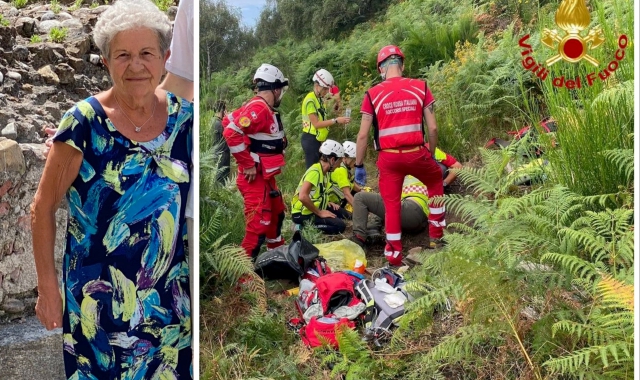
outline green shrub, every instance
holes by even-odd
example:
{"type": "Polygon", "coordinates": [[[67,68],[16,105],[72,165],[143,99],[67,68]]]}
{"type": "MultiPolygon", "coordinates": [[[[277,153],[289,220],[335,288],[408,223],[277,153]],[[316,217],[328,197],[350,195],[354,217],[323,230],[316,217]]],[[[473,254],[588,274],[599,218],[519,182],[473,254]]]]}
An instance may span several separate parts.
{"type": "Polygon", "coordinates": [[[18,9],[24,8],[27,5],[28,1],[29,0],[12,0],[11,4],[18,9]]]}
{"type": "Polygon", "coordinates": [[[40,36],[38,35],[32,35],[30,38],[30,43],[34,43],[33,44],[42,42],[42,40],[40,36]]]}
{"type": "Polygon", "coordinates": [[[61,5],[60,5],[58,0],[51,0],[50,5],[50,10],[57,14],[61,11],[61,5]]]}
{"type": "Polygon", "coordinates": [[[68,29],[63,27],[64,28],[61,28],[53,27],[49,32],[48,36],[49,40],[50,40],[57,43],[62,43],[65,39],[67,37],[68,29]]]}
{"type": "Polygon", "coordinates": [[[173,0],[153,0],[155,4],[161,11],[166,12],[173,4],[173,0]]]}

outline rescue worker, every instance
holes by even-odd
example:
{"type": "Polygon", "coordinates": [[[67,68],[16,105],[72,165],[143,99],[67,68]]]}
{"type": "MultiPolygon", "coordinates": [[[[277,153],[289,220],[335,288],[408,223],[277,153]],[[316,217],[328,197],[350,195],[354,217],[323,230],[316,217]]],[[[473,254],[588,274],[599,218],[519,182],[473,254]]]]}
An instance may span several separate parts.
{"type": "Polygon", "coordinates": [[[322,143],[327,139],[329,131],[329,127],[336,124],[346,124],[350,121],[350,117],[339,117],[328,119],[327,111],[324,106],[324,99],[330,91],[331,87],[334,83],[334,78],[326,69],[320,69],[313,74],[313,91],[309,92],[303,100],[301,109],[303,126],[303,132],[301,138],[301,143],[303,151],[305,155],[305,164],[307,169],[312,165],[318,162],[319,158],[319,149],[322,143]]]}
{"type": "Polygon", "coordinates": [[[434,111],[434,99],[425,81],[403,77],[404,55],[397,46],[390,45],[382,48],[378,53],[377,66],[383,81],[366,92],[361,106],[362,120],[357,139],[356,170],[356,182],[361,185],[366,184],[366,171],[363,164],[367,146],[369,133],[372,126],[374,131],[374,148],[379,151],[377,165],[379,172],[379,187],[386,211],[385,225],[386,235],[385,256],[391,265],[400,265],[402,258],[401,225],[401,201],[402,185],[406,175],[413,175],[427,186],[429,199],[429,234],[431,239],[441,243],[445,221],[445,209],[441,199],[434,199],[443,194],[442,172],[433,157],[429,149],[425,147],[425,134],[423,124],[426,120],[428,141],[432,151],[437,148],[437,128],[434,111]]]}
{"type": "MultiPolygon", "coordinates": [[[[433,156],[440,167],[442,172],[443,184],[444,189],[453,182],[457,177],[457,173],[450,170],[451,168],[456,169],[462,168],[462,164],[459,163],[456,158],[455,158],[449,154],[444,152],[437,147],[433,156]]],[[[427,149],[429,149],[429,143],[425,144],[427,149]]]]}
{"type": "Polygon", "coordinates": [[[329,201],[338,204],[350,213],[353,208],[353,199],[354,195],[361,190],[360,186],[355,183],[355,179],[352,170],[354,168],[356,151],[356,143],[349,141],[345,141],[343,144],[344,157],[340,166],[330,173],[330,186],[329,201]]]}
{"type": "Polygon", "coordinates": [[[287,144],[283,126],[276,110],[288,86],[288,81],[277,67],[269,64],[262,64],[255,73],[254,81],[257,91],[256,95],[240,108],[227,115],[223,121],[224,130],[223,135],[238,166],[237,186],[244,199],[244,214],[246,226],[245,235],[241,245],[250,257],[256,258],[265,239],[270,250],[286,243],[281,234],[281,229],[285,216],[285,206],[275,178],[285,164],[284,157],[284,150],[287,144]]]}
{"type": "Polygon", "coordinates": [[[348,217],[348,213],[338,205],[328,201],[328,195],[330,183],[328,174],[339,166],[344,154],[342,145],[335,141],[327,139],[320,147],[320,159],[307,170],[300,181],[292,200],[292,221],[301,227],[306,221],[312,221],[314,226],[327,234],[338,234],[343,232],[346,227],[344,220],[348,217]]]}
{"type": "MultiPolygon", "coordinates": [[[[351,240],[362,246],[379,235],[381,225],[377,222],[385,219],[385,212],[383,200],[381,194],[364,192],[354,195],[353,212],[353,235],[351,240]],[[370,224],[368,218],[369,211],[379,218],[370,224]]],[[[406,176],[403,183],[401,199],[401,231],[409,233],[420,233],[428,226],[429,202],[427,187],[413,176],[406,176]]],[[[458,177],[455,172],[449,170],[450,168],[459,169],[463,166],[452,156],[437,148],[434,156],[442,171],[443,183],[445,187],[458,177]]],[[[431,242],[428,248],[436,248],[435,242],[431,242]]]]}
{"type": "MultiPolygon", "coordinates": [[[[429,202],[427,187],[415,177],[411,176],[406,176],[403,183],[401,199],[401,231],[414,234],[422,232],[428,226],[429,202]]],[[[368,214],[372,213],[384,221],[385,217],[385,207],[383,199],[381,195],[377,193],[367,192],[356,193],[354,198],[353,215],[353,235],[351,240],[364,247],[368,240],[369,231],[373,230],[377,232],[378,226],[368,226],[368,214]]]]}

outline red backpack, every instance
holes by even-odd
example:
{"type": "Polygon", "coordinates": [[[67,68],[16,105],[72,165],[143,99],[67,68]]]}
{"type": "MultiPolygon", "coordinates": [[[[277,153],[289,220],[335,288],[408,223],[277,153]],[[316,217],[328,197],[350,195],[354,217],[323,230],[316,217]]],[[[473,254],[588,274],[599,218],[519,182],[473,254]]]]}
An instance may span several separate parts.
{"type": "Polygon", "coordinates": [[[337,349],[339,345],[337,341],[336,331],[340,326],[345,325],[351,329],[355,329],[355,323],[345,318],[338,319],[330,317],[312,317],[308,324],[302,327],[299,332],[301,338],[305,344],[311,347],[318,347],[324,344],[328,344],[337,349]]]}
{"type": "Polygon", "coordinates": [[[301,292],[295,302],[302,319],[292,319],[289,324],[300,329],[300,334],[304,343],[312,347],[317,347],[327,342],[337,349],[336,328],[341,325],[346,325],[350,328],[355,328],[355,323],[346,318],[336,319],[333,312],[341,306],[354,306],[361,302],[355,292],[355,286],[360,279],[345,272],[328,273],[316,279],[314,288],[307,292],[301,292]],[[304,312],[315,303],[321,305],[323,315],[319,317],[313,316],[305,326],[304,323],[304,312]]]}

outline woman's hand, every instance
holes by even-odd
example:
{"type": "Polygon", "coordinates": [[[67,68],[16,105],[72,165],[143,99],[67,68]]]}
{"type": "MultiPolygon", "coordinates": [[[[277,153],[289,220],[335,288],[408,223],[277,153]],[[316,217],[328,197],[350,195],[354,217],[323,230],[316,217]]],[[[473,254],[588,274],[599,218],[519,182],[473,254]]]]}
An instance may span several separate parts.
{"type": "Polygon", "coordinates": [[[320,210],[318,214],[317,213],[318,217],[323,218],[335,218],[336,216],[335,214],[328,210],[320,210]]]}
{"type": "Polygon", "coordinates": [[[341,116],[334,119],[340,124],[346,124],[350,122],[351,118],[349,117],[347,117],[341,116]]]}
{"type": "Polygon", "coordinates": [[[63,313],[62,298],[60,292],[57,287],[40,289],[40,285],[38,288],[38,297],[35,309],[37,317],[46,329],[49,330],[62,327],[62,311],[63,313]]]}

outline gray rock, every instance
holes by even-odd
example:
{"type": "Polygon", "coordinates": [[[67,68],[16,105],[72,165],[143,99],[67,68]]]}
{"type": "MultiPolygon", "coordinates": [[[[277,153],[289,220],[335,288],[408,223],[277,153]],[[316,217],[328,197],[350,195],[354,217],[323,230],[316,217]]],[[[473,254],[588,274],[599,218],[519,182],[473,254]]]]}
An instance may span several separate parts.
{"type": "Polygon", "coordinates": [[[23,312],[25,308],[25,306],[23,302],[17,299],[11,298],[6,298],[1,307],[4,311],[11,314],[15,314],[23,312]]]}
{"type": "Polygon", "coordinates": [[[17,141],[22,144],[22,143],[33,142],[38,142],[42,139],[39,134],[40,129],[30,120],[26,120],[18,125],[18,136],[17,141]]]}
{"type": "Polygon", "coordinates": [[[15,27],[8,26],[4,27],[5,26],[0,26],[0,48],[12,50],[11,49],[15,43],[15,39],[17,34],[15,27]]]}
{"type": "Polygon", "coordinates": [[[40,20],[43,21],[55,20],[56,18],[56,16],[54,12],[52,11],[47,11],[41,16],[40,20]]]}
{"type": "Polygon", "coordinates": [[[73,18],[73,16],[66,12],[60,12],[59,14],[58,12],[57,19],[60,20],[68,20],[73,18]]]}
{"type": "Polygon", "coordinates": [[[66,54],[77,58],[81,58],[88,53],[91,47],[91,37],[86,34],[81,34],[66,41],[66,54]]]}
{"type": "Polygon", "coordinates": [[[17,8],[13,7],[12,7],[3,15],[6,17],[17,17],[20,13],[20,12],[17,8]]]}
{"type": "Polygon", "coordinates": [[[24,173],[26,169],[24,157],[22,152],[17,142],[9,139],[5,139],[0,141],[0,172],[15,172],[24,173]]]}
{"type": "Polygon", "coordinates": [[[87,60],[94,65],[98,66],[99,64],[100,66],[100,56],[96,54],[90,54],[89,56],[88,54],[87,60]]]}
{"type": "Polygon", "coordinates": [[[74,77],[75,71],[70,65],[63,63],[57,65],[54,70],[56,74],[57,74],[59,78],[59,82],[62,84],[70,84],[74,82],[74,77]]]}
{"type": "Polygon", "coordinates": [[[62,21],[61,26],[72,30],[77,29],[82,30],[84,26],[80,20],[71,18],[73,19],[69,19],[62,21]]]}
{"type": "Polygon", "coordinates": [[[63,24],[59,21],[55,20],[47,20],[45,21],[41,21],[38,25],[38,31],[41,33],[48,34],[51,29],[55,27],[56,28],[61,28],[63,24]]]}
{"type": "Polygon", "coordinates": [[[13,57],[15,60],[22,61],[27,61],[29,56],[29,51],[26,46],[22,45],[15,45],[13,49],[13,57]]]}
{"type": "Polygon", "coordinates": [[[60,120],[62,115],[59,105],[55,103],[47,101],[44,105],[44,109],[47,114],[52,117],[56,120],[60,120]]]}
{"type": "Polygon", "coordinates": [[[65,52],[64,45],[49,42],[45,43],[40,43],[27,46],[29,50],[32,55],[31,60],[33,67],[41,67],[48,64],[55,64],[59,63],[64,62],[64,58],[65,52]]]}
{"type": "Polygon", "coordinates": [[[73,69],[76,72],[82,72],[84,68],[85,64],[85,63],[82,59],[70,56],[69,55],[68,60],[69,64],[73,69]]]}
{"type": "Polygon", "coordinates": [[[25,37],[30,37],[34,34],[36,25],[36,19],[29,17],[21,17],[16,20],[15,26],[17,33],[25,37]]]}
{"type": "Polygon", "coordinates": [[[170,7],[169,7],[166,13],[170,20],[171,21],[173,22],[174,21],[177,14],[177,11],[178,7],[176,6],[172,6],[170,7]]]}
{"type": "Polygon", "coordinates": [[[0,72],[0,86],[4,81],[4,74],[3,76],[2,72],[0,72]]]}
{"type": "Polygon", "coordinates": [[[18,73],[17,72],[9,71],[6,76],[11,79],[17,82],[19,82],[22,80],[22,76],[18,73]]]}
{"type": "Polygon", "coordinates": [[[9,139],[16,140],[17,138],[17,131],[15,125],[15,123],[9,123],[0,131],[0,135],[1,135],[9,139]]]}
{"type": "Polygon", "coordinates": [[[60,79],[54,70],[52,65],[48,65],[41,67],[38,71],[38,72],[45,82],[45,83],[49,84],[56,85],[60,83],[60,79]]]}

